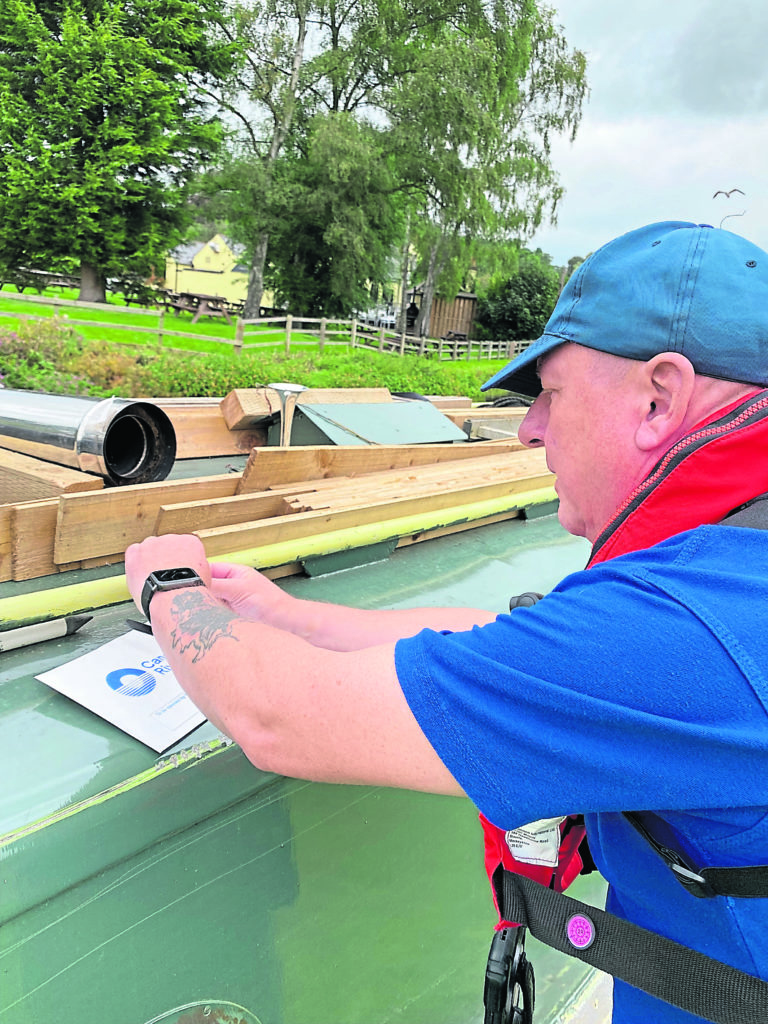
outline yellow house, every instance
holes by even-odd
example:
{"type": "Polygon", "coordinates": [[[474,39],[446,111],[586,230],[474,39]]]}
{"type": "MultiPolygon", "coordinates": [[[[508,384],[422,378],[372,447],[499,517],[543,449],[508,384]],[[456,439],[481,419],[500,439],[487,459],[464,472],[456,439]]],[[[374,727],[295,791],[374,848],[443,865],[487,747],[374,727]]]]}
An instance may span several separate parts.
{"type": "Polygon", "coordinates": [[[165,287],[175,292],[189,292],[223,297],[231,302],[242,302],[246,299],[248,276],[247,267],[239,261],[239,247],[234,247],[220,234],[216,234],[207,242],[181,245],[166,257],[165,278],[165,287]]]}

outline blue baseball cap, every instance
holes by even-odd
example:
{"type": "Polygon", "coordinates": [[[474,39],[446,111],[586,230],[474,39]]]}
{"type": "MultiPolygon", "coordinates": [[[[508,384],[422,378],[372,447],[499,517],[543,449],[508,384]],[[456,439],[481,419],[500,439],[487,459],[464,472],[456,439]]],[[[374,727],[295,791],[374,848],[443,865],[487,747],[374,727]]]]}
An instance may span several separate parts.
{"type": "Polygon", "coordinates": [[[534,398],[542,390],[536,370],[538,360],[566,341],[619,356],[644,361],[663,351],[679,352],[688,358],[698,374],[768,387],[768,254],[744,238],[726,230],[684,222],[660,222],[625,234],[601,247],[586,259],[567,282],[541,337],[481,386],[483,391],[498,387],[534,398]]]}

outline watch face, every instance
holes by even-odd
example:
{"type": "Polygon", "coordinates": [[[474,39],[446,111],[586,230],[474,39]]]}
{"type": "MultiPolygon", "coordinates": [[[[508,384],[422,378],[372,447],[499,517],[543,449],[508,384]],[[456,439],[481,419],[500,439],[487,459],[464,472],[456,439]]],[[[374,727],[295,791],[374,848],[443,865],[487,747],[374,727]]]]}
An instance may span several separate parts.
{"type": "Polygon", "coordinates": [[[156,570],[151,574],[158,583],[166,583],[197,579],[199,575],[194,569],[186,568],[179,568],[156,570]]]}

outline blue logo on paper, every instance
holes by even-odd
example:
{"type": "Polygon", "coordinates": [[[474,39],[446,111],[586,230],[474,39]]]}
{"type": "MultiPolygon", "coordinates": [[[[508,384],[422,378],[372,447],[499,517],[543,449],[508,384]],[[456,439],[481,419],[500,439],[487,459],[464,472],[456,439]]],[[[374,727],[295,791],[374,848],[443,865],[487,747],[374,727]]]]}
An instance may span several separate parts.
{"type": "Polygon", "coordinates": [[[106,681],[110,688],[123,695],[135,697],[144,696],[152,692],[156,685],[156,680],[153,674],[145,670],[133,668],[116,669],[107,674],[106,681]]]}

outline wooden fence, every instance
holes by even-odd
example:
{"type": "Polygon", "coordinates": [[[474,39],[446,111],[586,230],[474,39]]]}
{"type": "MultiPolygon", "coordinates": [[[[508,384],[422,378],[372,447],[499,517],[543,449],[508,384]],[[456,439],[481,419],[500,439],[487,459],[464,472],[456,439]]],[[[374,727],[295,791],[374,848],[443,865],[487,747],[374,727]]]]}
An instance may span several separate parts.
{"type": "MultiPolygon", "coordinates": [[[[402,355],[409,353],[448,361],[478,359],[510,358],[527,347],[529,341],[481,341],[458,336],[442,338],[425,338],[397,332],[383,327],[375,328],[355,320],[298,317],[290,315],[249,320],[238,319],[232,329],[232,336],[203,334],[169,328],[165,309],[142,309],[52,297],[16,295],[2,291],[0,298],[51,306],[56,310],[66,307],[101,312],[129,313],[133,317],[153,318],[153,325],[115,323],[99,318],[74,318],[68,314],[63,317],[68,325],[98,327],[154,335],[159,346],[167,339],[182,338],[215,342],[231,346],[235,354],[259,349],[281,347],[289,355],[296,335],[317,337],[318,348],[322,352],[326,346],[356,347],[402,355]]],[[[51,317],[26,313],[13,313],[0,310],[0,316],[29,320],[47,320],[51,317]]]]}

